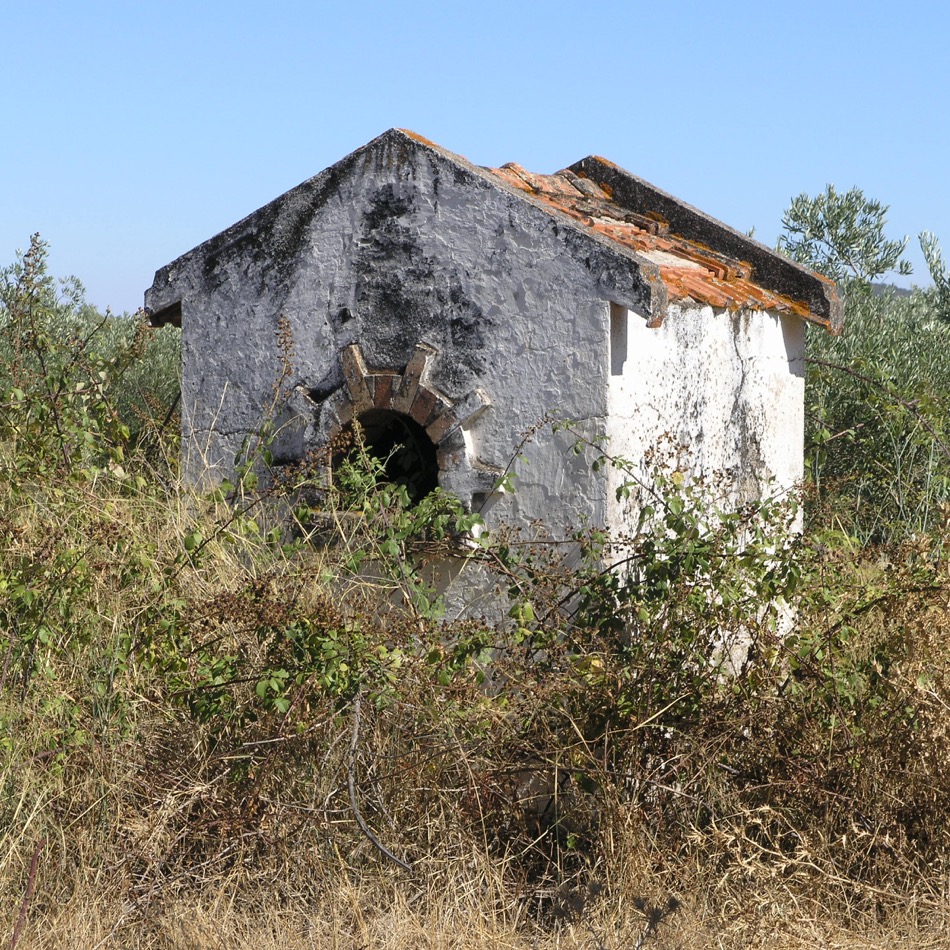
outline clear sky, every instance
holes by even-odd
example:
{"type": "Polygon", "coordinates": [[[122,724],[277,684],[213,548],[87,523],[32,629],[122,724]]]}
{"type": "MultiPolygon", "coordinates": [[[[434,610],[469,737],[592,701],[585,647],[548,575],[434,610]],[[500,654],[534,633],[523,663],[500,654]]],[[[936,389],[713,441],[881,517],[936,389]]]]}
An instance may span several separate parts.
{"type": "Polygon", "coordinates": [[[393,126],[410,128],[479,164],[519,163],[536,172],[553,172],[589,154],[602,155],[727,223],[774,245],[783,211],[794,194],[855,185],[889,205],[889,237],[910,236],[916,282],[929,283],[915,239],[919,230],[935,230],[950,258],[950,5],[934,2],[713,2],[641,3],[634,0],[587,2],[375,0],[228,0],[37,0],[6,4],[1,17],[0,264],[10,263],[36,230],[50,243],[53,273],[80,277],[92,304],[118,312],[137,309],[156,269],[393,126]]]}

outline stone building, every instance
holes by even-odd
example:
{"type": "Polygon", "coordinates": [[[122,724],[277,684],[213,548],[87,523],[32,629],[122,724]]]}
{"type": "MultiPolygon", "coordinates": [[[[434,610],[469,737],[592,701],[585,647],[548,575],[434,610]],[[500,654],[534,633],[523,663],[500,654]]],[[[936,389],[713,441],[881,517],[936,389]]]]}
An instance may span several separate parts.
{"type": "Polygon", "coordinates": [[[194,479],[225,475],[247,436],[260,428],[279,380],[289,397],[279,408],[276,460],[289,462],[328,444],[357,418],[381,454],[401,444],[399,461],[417,494],[440,485],[497,519],[523,526],[541,522],[556,537],[583,524],[617,526],[632,515],[616,500],[614,473],[595,471],[568,450],[575,436],[543,428],[525,441],[525,435],[554,412],[592,440],[606,437],[611,453],[638,461],[660,442],[684,447],[695,473],[723,473],[743,498],[780,490],[800,480],[803,470],[803,340],[807,321],[837,333],[843,313],[834,285],[601,158],[589,157],[554,175],[533,174],[516,165],[480,168],[408,131],[391,130],[159,270],[145,300],[154,324],[175,323],[183,328],[183,420],[186,472],[194,479]],[[502,494],[494,487],[517,453],[517,492],[502,494]],[[284,375],[279,335],[294,348],[290,376],[284,375]]]}

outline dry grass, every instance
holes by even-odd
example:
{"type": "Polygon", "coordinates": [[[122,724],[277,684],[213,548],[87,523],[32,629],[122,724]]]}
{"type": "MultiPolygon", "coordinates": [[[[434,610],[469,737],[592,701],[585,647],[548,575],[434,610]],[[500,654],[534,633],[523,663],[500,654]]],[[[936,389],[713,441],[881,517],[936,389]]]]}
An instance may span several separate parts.
{"type": "Polygon", "coordinates": [[[860,560],[825,553],[819,567],[835,596],[801,611],[799,636],[813,636],[796,679],[775,659],[780,675],[743,696],[712,686],[696,722],[623,723],[610,708],[622,680],[604,652],[598,677],[549,651],[545,663],[525,662],[522,650],[496,649],[492,691],[465,664],[443,683],[428,651],[410,644],[462,637],[467,628],[430,625],[392,599],[393,588],[361,583],[326,552],[285,555],[231,520],[231,509],[156,483],[140,492],[104,473],[68,498],[37,498],[28,506],[6,496],[5,577],[44,550],[50,566],[82,536],[84,568],[46,574],[76,597],[30,668],[9,643],[2,704],[0,911],[10,948],[460,948],[627,948],[632,947],[897,948],[950,946],[946,828],[948,673],[945,566],[860,560]],[[352,645],[369,662],[372,644],[403,645],[396,686],[385,686],[386,665],[365,675],[379,702],[367,704],[352,759],[353,694],[332,684],[299,695],[285,714],[257,707],[252,685],[236,683],[220,713],[205,714],[177,690],[200,670],[155,662],[211,642],[241,651],[250,670],[264,665],[272,631],[305,619],[317,636],[328,629],[340,593],[368,636],[352,645]],[[346,784],[351,766],[361,813],[383,845],[412,864],[408,873],[386,859],[358,827],[346,784]],[[198,524],[205,539],[199,558],[185,556],[182,541],[198,524]],[[173,642],[158,634],[170,617],[189,636],[173,642]],[[834,677],[817,659],[816,642],[838,663],[834,677]],[[857,618],[862,629],[844,640],[831,633],[857,618]]]}
{"type": "MultiPolygon", "coordinates": [[[[526,919],[526,908],[489,869],[474,879],[471,867],[411,881],[393,880],[385,871],[362,881],[342,859],[308,898],[289,896],[277,888],[248,901],[243,880],[224,878],[195,896],[163,896],[145,908],[97,891],[93,881],[83,883],[58,906],[45,901],[35,907],[17,945],[21,950],[110,947],[215,950],[226,948],[340,950],[403,948],[547,950],[557,948],[632,948],[646,932],[646,919],[629,892],[613,888],[575,919],[540,927],[526,919]],[[507,905],[498,903],[507,894],[507,905]]],[[[883,924],[862,921],[842,922],[821,907],[776,888],[733,892],[721,903],[700,891],[659,927],[658,935],[645,938],[642,946],[662,948],[760,948],[764,950],[941,948],[950,945],[948,930],[933,920],[919,920],[911,913],[883,924]]]]}
{"type": "MultiPolygon", "coordinates": [[[[647,914],[676,896],[682,903],[643,944],[647,947],[783,948],[917,948],[950,946],[944,881],[908,880],[900,893],[858,886],[842,872],[799,854],[797,862],[778,861],[758,842],[735,831],[755,815],[731,815],[730,830],[696,831],[675,855],[632,804],[618,804],[601,818],[601,831],[586,868],[563,865],[564,885],[555,892],[527,876],[521,854],[498,854],[487,826],[480,835],[458,816],[459,794],[451,788],[414,789],[415,812],[390,799],[391,822],[380,808],[372,812],[374,825],[390,846],[410,846],[414,868],[407,874],[383,858],[356,829],[344,799],[345,758],[328,756],[335,740],[323,741],[324,756],[306,782],[299,777],[278,799],[262,794],[267,810],[251,812],[248,801],[229,802],[222,765],[165,722],[157,708],[145,706],[139,728],[153,735],[153,750],[175,741],[180,754],[175,771],[158,774],[134,742],[107,749],[93,743],[57,774],[42,764],[8,763],[3,778],[7,802],[16,805],[0,839],[2,912],[10,933],[29,894],[19,948],[77,948],[378,948],[630,948],[646,933],[647,914]],[[32,893],[29,884],[30,863],[39,854],[32,893]]],[[[381,732],[365,739],[383,758],[392,736],[381,732]]],[[[364,787],[364,798],[395,792],[384,782],[364,787]]]]}
{"type": "MultiPolygon", "coordinates": [[[[26,948],[532,948],[912,948],[950,946],[950,565],[940,532],[881,552],[825,543],[793,552],[803,575],[796,630],[777,639],[762,605],[784,557],[766,531],[757,558],[682,504],[651,544],[654,584],[619,591],[599,568],[584,575],[588,613],[571,612],[582,578],[558,556],[500,540],[485,559],[512,598],[512,623],[439,622],[415,564],[454,547],[438,526],[449,509],[406,508],[365,472],[358,506],[324,514],[320,532],[341,532],[331,545],[288,547],[267,531],[275,499],[262,508],[250,482],[204,498],[176,484],[168,459],[157,472],[99,433],[89,446],[81,438],[86,402],[73,405],[65,441],[52,438],[42,412],[23,421],[19,396],[0,406],[0,946],[26,948]],[[728,635],[755,646],[729,678],[715,662],[728,635]]],[[[752,515],[737,528],[752,537],[752,515]]]]}
{"type": "MultiPolygon", "coordinates": [[[[950,946],[943,790],[929,786],[946,773],[947,665],[943,643],[948,591],[911,573],[894,588],[879,589],[888,572],[862,561],[851,573],[852,588],[801,621],[814,630],[834,628],[860,606],[864,634],[841,645],[835,660],[863,670],[889,656],[888,686],[870,706],[862,684],[850,704],[830,705],[840,682],[816,705],[779,696],[773,683],[750,700],[710,693],[708,715],[675,740],[642,726],[600,733],[584,720],[569,667],[535,668],[498,651],[494,661],[510,692],[493,697],[463,672],[441,685],[420,650],[404,654],[396,690],[364,712],[354,766],[360,810],[385,847],[412,863],[408,874],[386,859],[358,827],[347,789],[354,708],[347,697],[320,690],[291,707],[298,717],[261,712],[246,722],[226,718],[254,705],[253,691],[239,686],[229,714],[202,719],[170,691],[162,668],[118,647],[124,635],[178,613],[193,639],[242,645],[251,664],[263,662],[259,629],[297,617],[325,618],[329,554],[277,555],[256,537],[237,532],[227,513],[172,489],[159,497],[112,492],[106,479],[81,488],[73,528],[89,540],[85,563],[97,565],[59,636],[27,679],[8,668],[4,693],[0,910],[11,948],[256,948],[621,948],[636,947],[889,948],[950,946]],[[200,559],[181,558],[182,542],[198,518],[209,540],[200,559]],[[889,712],[916,696],[915,735],[889,726],[889,712]],[[831,708],[854,735],[840,748],[821,719],[831,708]],[[68,630],[88,631],[71,644],[68,630]],[[862,760],[849,774],[848,756],[862,760]]],[[[343,577],[347,603],[380,638],[395,643],[420,627],[393,605],[391,592],[343,577]]],[[[8,566],[50,540],[59,507],[7,507],[13,530],[4,550],[8,566]]],[[[612,696],[608,678],[586,681],[584,700],[600,707],[612,696]]],[[[804,672],[806,688],[829,691],[826,679],[804,672]]],[[[458,634],[436,625],[433,637],[458,634]]]]}

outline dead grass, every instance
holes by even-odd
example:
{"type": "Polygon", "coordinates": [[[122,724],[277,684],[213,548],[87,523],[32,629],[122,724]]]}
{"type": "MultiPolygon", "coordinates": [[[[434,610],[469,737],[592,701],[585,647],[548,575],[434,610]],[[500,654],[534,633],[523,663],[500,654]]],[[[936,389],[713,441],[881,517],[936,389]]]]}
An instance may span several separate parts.
{"type": "MultiPolygon", "coordinates": [[[[617,893],[586,911],[582,918],[540,928],[524,921],[524,909],[513,901],[507,914],[486,912],[485,905],[471,894],[466,900],[464,883],[450,877],[381,887],[378,881],[362,885],[348,880],[346,867],[340,866],[333,886],[306,901],[274,901],[274,895],[261,896],[256,907],[234,899],[241,882],[222,881],[198,898],[168,898],[144,910],[85,889],[59,906],[36,909],[16,946],[22,950],[72,950],[78,948],[128,948],[132,950],[228,950],[344,950],[426,948],[433,950],[566,950],[572,948],[619,950],[638,946],[645,932],[645,916],[634,908],[628,894],[617,893]]],[[[765,950],[859,950],[920,950],[950,947],[948,930],[908,917],[881,925],[850,924],[828,918],[821,908],[804,906],[798,900],[748,892],[741,906],[736,898],[720,906],[698,896],[660,926],[658,935],[645,938],[642,946],[662,948],[761,948],[765,950]]]]}
{"type": "MultiPolygon", "coordinates": [[[[950,653],[946,648],[950,596],[942,554],[904,552],[888,562],[826,551],[814,571],[827,596],[801,606],[797,633],[766,656],[737,692],[709,678],[689,718],[630,705],[629,673],[599,633],[566,626],[532,657],[503,624],[490,631],[490,677],[476,654],[452,668],[449,646],[485,633],[477,625],[440,625],[408,607],[396,581],[369,583],[340,565],[353,546],[287,554],[234,514],[234,508],[156,480],[133,492],[124,476],[102,472],[52,493],[5,485],[0,570],[9,625],[0,693],[0,945],[29,948],[318,948],[566,948],[921,948],[950,946],[947,729],[950,724],[950,653]],[[286,708],[265,705],[255,689],[258,678],[309,642],[330,644],[361,670],[358,688],[338,662],[310,665],[286,708]],[[215,689],[207,663],[235,655],[219,708],[205,702],[215,689]],[[358,825],[349,788],[350,774],[361,816],[382,845],[412,867],[407,873],[388,860],[358,825]],[[34,584],[38,596],[18,614],[10,606],[14,582],[34,584]],[[354,697],[361,688],[365,709],[354,745],[354,697]],[[27,650],[27,621],[49,634],[27,650]],[[311,639],[280,639],[297,628],[311,639]]],[[[536,565],[537,591],[553,598],[566,581],[536,565]]],[[[637,673],[663,696],[662,675],[645,667],[637,673]]]]}

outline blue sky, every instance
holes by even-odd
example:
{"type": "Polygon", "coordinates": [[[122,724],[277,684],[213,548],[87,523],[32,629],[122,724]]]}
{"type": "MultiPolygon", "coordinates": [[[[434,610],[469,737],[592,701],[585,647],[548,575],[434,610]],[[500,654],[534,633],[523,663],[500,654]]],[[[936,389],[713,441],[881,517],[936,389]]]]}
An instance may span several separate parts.
{"type": "Polygon", "coordinates": [[[137,309],[156,269],[391,127],[408,127],[481,165],[516,161],[536,172],[553,172],[589,154],[600,154],[735,227],[773,245],[788,201],[799,192],[818,193],[830,181],[843,190],[855,184],[890,206],[889,236],[910,235],[916,282],[929,282],[915,239],[921,229],[936,231],[950,257],[950,67],[946,52],[950,5],[925,3],[833,2],[640,3],[635,0],[581,3],[481,0],[476,3],[363,0],[359,2],[173,0],[151,4],[111,0],[38,0],[10,5],[3,13],[3,146],[0,150],[0,264],[10,263],[36,230],[51,244],[51,270],[80,277],[91,302],[118,312],[137,309]]]}

